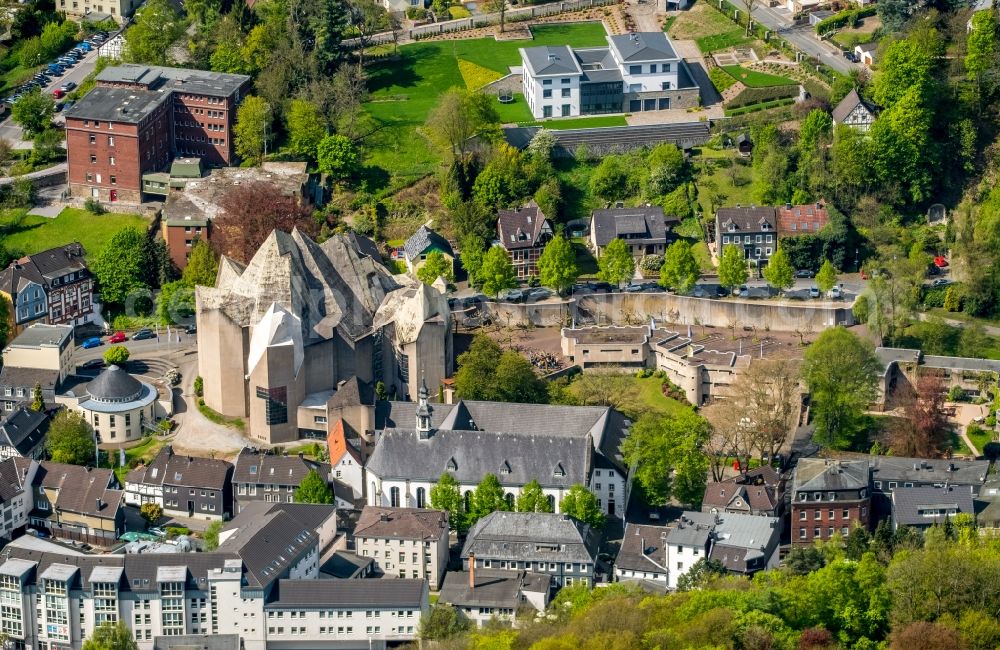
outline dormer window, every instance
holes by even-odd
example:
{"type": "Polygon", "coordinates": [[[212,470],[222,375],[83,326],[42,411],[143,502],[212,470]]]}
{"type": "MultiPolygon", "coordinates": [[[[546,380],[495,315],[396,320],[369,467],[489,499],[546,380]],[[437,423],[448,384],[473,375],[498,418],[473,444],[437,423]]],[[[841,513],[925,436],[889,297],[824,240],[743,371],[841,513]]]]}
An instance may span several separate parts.
{"type": "Polygon", "coordinates": [[[509,463],[505,460],[501,465],[499,471],[500,475],[509,475],[511,472],[511,467],[509,463]]]}
{"type": "Polygon", "coordinates": [[[452,457],[448,460],[447,466],[447,470],[450,471],[457,471],[458,468],[456,460],[452,457]]]}
{"type": "Polygon", "coordinates": [[[565,477],[565,471],[563,466],[561,463],[557,463],[552,474],[556,477],[565,477]]]}

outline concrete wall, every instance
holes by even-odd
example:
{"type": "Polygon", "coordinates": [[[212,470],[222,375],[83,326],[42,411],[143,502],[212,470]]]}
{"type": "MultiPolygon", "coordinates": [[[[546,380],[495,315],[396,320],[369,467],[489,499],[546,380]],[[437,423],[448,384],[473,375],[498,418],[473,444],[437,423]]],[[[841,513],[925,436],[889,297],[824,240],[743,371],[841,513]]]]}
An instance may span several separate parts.
{"type": "Polygon", "coordinates": [[[219,310],[205,310],[198,306],[197,321],[200,354],[198,355],[199,373],[204,383],[204,397],[206,405],[216,411],[230,417],[246,417],[248,408],[245,381],[247,352],[249,347],[247,330],[238,326],[219,310]]]}
{"type": "Polygon", "coordinates": [[[487,302],[482,305],[484,312],[493,322],[513,326],[567,326],[575,322],[577,326],[593,324],[602,325],[636,325],[648,323],[650,318],[676,324],[706,325],[715,327],[752,326],[762,330],[785,331],[818,332],[838,324],[853,325],[854,321],[850,306],[824,306],[802,302],[753,300],[745,301],[699,298],[663,293],[615,293],[611,294],[588,294],[572,298],[566,302],[552,302],[521,304],[487,302]]]}

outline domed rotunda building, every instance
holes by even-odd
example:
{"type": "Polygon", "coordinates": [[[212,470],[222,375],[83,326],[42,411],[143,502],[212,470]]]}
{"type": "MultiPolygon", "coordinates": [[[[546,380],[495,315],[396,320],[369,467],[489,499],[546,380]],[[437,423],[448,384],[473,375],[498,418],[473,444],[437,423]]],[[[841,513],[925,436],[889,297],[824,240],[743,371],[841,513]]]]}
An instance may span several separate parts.
{"type": "Polygon", "coordinates": [[[150,427],[155,426],[158,392],[155,387],[132,376],[117,365],[110,365],[84,387],[86,392],[74,408],[81,412],[93,428],[102,447],[121,446],[141,439],[143,435],[143,425],[150,427]]]}

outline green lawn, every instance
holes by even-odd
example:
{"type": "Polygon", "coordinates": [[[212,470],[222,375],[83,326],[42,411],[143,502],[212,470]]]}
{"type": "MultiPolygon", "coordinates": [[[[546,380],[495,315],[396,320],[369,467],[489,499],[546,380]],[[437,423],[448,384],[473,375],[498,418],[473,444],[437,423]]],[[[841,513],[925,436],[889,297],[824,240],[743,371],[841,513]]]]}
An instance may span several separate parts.
{"type": "MultiPolygon", "coordinates": [[[[701,155],[694,158],[700,169],[695,181],[699,191],[698,198],[704,215],[714,214],[712,197],[716,199],[715,206],[742,204],[747,205],[753,203],[751,168],[736,161],[738,156],[731,151],[724,151],[725,156],[701,155]],[[706,164],[709,160],[717,160],[717,162],[706,164]]],[[[706,154],[711,151],[705,148],[706,154]]]]}
{"type": "Polygon", "coordinates": [[[370,148],[366,164],[383,169],[395,177],[393,184],[399,186],[405,185],[435,170],[438,160],[425,139],[417,132],[443,92],[453,87],[465,86],[457,61],[463,59],[506,75],[509,67],[520,62],[518,47],[549,45],[568,45],[572,47],[598,46],[605,43],[605,30],[599,22],[533,26],[534,41],[528,43],[522,41],[496,42],[493,38],[417,43],[400,48],[398,59],[381,62],[371,68],[368,86],[371,94],[365,109],[384,127],[379,133],[380,141],[370,148]]]}
{"type": "Polygon", "coordinates": [[[695,39],[698,47],[701,52],[706,54],[753,42],[754,39],[745,37],[744,30],[738,28],[727,32],[706,36],[695,39]]]}
{"type": "Polygon", "coordinates": [[[601,116],[570,118],[563,118],[531,122],[522,124],[522,126],[542,126],[548,129],[561,130],[626,126],[627,122],[623,115],[599,115],[601,116]]]}
{"type": "Polygon", "coordinates": [[[640,393],[644,403],[649,410],[668,416],[675,416],[685,411],[690,411],[691,406],[664,396],[661,389],[664,380],[651,375],[650,377],[635,380],[639,387],[640,393]]]}
{"type": "Polygon", "coordinates": [[[752,88],[757,88],[790,85],[797,83],[788,78],[761,72],[747,69],[738,65],[721,66],[721,68],[735,79],[752,88]]]}
{"type": "Polygon", "coordinates": [[[577,218],[589,218],[593,210],[604,207],[603,202],[593,197],[590,192],[590,178],[596,168],[595,164],[579,161],[574,158],[557,158],[554,163],[557,175],[562,183],[562,194],[564,205],[562,212],[564,216],[559,221],[566,221],[577,218]]]}
{"type": "Polygon", "coordinates": [[[979,454],[983,454],[983,447],[994,439],[992,431],[981,427],[978,431],[974,430],[970,432],[967,429],[967,434],[979,454]]]}
{"type": "Polygon", "coordinates": [[[110,461],[116,465],[114,471],[120,482],[124,483],[125,476],[128,472],[133,461],[140,462],[148,462],[152,460],[162,448],[166,444],[165,440],[158,439],[154,436],[150,436],[142,443],[134,447],[125,450],[126,464],[124,467],[118,467],[119,453],[115,450],[108,452],[110,461]]]}
{"type": "Polygon", "coordinates": [[[692,244],[692,252],[698,262],[702,273],[710,273],[715,271],[715,267],[712,262],[711,254],[706,243],[702,241],[692,244]]]}
{"type": "Polygon", "coordinates": [[[7,248],[31,254],[77,241],[83,244],[88,260],[93,260],[100,251],[117,231],[128,226],[136,226],[143,229],[148,227],[148,220],[138,215],[109,213],[102,215],[93,215],[85,210],[74,208],[65,208],[55,219],[27,214],[27,210],[23,209],[0,211],[0,234],[7,248]]]}
{"type": "Polygon", "coordinates": [[[534,121],[534,118],[522,93],[516,93],[513,97],[514,102],[507,104],[497,102],[497,110],[502,124],[527,123],[534,121]]]}

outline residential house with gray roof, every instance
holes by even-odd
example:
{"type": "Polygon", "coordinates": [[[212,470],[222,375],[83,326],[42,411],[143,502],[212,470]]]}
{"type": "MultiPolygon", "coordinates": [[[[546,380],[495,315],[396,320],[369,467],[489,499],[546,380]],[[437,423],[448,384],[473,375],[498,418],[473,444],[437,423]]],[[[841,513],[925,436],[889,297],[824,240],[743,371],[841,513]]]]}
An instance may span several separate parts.
{"type": "Polygon", "coordinates": [[[422,508],[396,508],[365,505],[354,529],[355,551],[363,557],[373,559],[377,567],[382,573],[403,578],[426,579],[434,592],[439,589],[448,563],[449,553],[449,535],[448,512],[422,508]]]}
{"type": "Polygon", "coordinates": [[[836,460],[817,458],[804,458],[799,460],[793,472],[791,504],[792,509],[791,526],[791,540],[793,544],[812,544],[816,539],[828,540],[836,533],[846,536],[855,524],[869,530],[872,520],[871,469],[867,460],[836,460]]]}
{"type": "Polygon", "coordinates": [[[646,255],[663,255],[668,241],[668,222],[672,225],[679,223],[678,217],[667,217],[660,206],[645,205],[631,208],[619,207],[593,211],[590,231],[591,245],[598,259],[606,248],[614,239],[622,239],[627,243],[634,258],[640,258],[646,255]]]}
{"type": "Polygon", "coordinates": [[[671,527],[628,523],[626,526],[619,551],[614,563],[615,581],[632,581],[647,585],[656,590],[666,590],[669,586],[669,566],[667,539],[671,527]]]}
{"type": "Polygon", "coordinates": [[[527,571],[549,575],[556,589],[575,584],[593,585],[600,542],[599,536],[589,525],[569,516],[552,513],[511,512],[496,511],[477,521],[468,532],[461,554],[464,570],[497,569],[508,571],[527,571]]]}
{"type": "Polygon", "coordinates": [[[607,47],[573,49],[567,46],[539,46],[520,49],[523,92],[534,118],[568,117],[591,114],[637,112],[695,107],[699,104],[700,92],[683,58],[678,55],[666,34],[661,31],[607,36],[607,47]]]}
{"type": "Polygon", "coordinates": [[[727,512],[765,516],[780,516],[783,507],[784,493],[784,480],[771,466],[762,466],[719,482],[711,481],[707,482],[701,510],[712,513],[727,512]]]}
{"type": "Polygon", "coordinates": [[[0,371],[0,412],[11,413],[20,403],[31,404],[35,386],[40,386],[43,401],[48,405],[55,403],[57,394],[72,371],[73,346],[73,327],[69,325],[50,325],[42,323],[33,323],[7,344],[2,353],[3,362],[0,371]]]}
{"type": "Polygon", "coordinates": [[[502,210],[498,212],[497,229],[498,243],[508,252],[519,279],[538,275],[537,262],[545,246],[553,235],[553,230],[549,221],[538,205],[532,200],[525,206],[510,210],[502,210]]]}
{"type": "Polygon", "coordinates": [[[529,481],[537,480],[555,512],[570,486],[582,483],[597,495],[602,511],[609,516],[622,516],[628,500],[628,473],[619,448],[631,425],[623,415],[607,407],[518,404],[463,400],[453,404],[430,404],[425,393],[418,402],[379,402],[373,407],[377,441],[366,465],[368,504],[395,507],[426,507],[431,489],[446,471],[453,475],[466,499],[486,474],[496,474],[510,504],[529,481]]]}
{"type": "Polygon", "coordinates": [[[303,454],[287,456],[267,453],[253,448],[243,448],[236,459],[232,476],[234,505],[234,514],[239,514],[248,503],[259,501],[270,503],[294,503],[295,490],[310,471],[316,471],[332,488],[340,506],[348,508],[353,507],[353,494],[348,486],[341,484],[337,485],[331,478],[331,468],[329,464],[306,459],[303,454]]]}
{"type": "Polygon", "coordinates": [[[14,308],[13,313],[7,314],[14,335],[18,334],[31,323],[81,325],[92,321],[95,316],[93,308],[93,279],[84,259],[85,251],[80,243],[74,242],[66,245],[46,250],[17,259],[0,273],[0,294],[4,294],[14,308]]]}
{"type": "Polygon", "coordinates": [[[11,539],[15,531],[26,526],[29,514],[33,506],[33,496],[32,483],[39,464],[28,459],[17,457],[0,461],[0,545],[11,539]]]}
{"type": "Polygon", "coordinates": [[[162,506],[164,514],[210,520],[229,520],[232,510],[232,481],[233,465],[223,460],[175,454],[171,445],[166,445],[148,465],[141,465],[128,473],[125,482],[125,503],[139,506],[143,503],[152,502],[162,506]]]}
{"type": "Polygon", "coordinates": [[[448,240],[424,224],[412,235],[406,241],[403,246],[403,252],[408,271],[415,276],[426,261],[428,255],[435,252],[441,253],[453,270],[454,252],[448,240]]]}
{"type": "Polygon", "coordinates": [[[46,411],[35,411],[29,408],[27,403],[20,403],[14,411],[0,414],[0,460],[18,457],[39,460],[43,458],[45,454],[46,435],[50,421],[46,411]]]}
{"type": "Polygon", "coordinates": [[[962,485],[946,485],[938,487],[930,486],[896,488],[891,494],[892,527],[894,531],[903,526],[924,530],[935,525],[940,525],[959,514],[965,514],[975,517],[974,499],[976,495],[972,486],[962,485]]]}
{"type": "Polygon", "coordinates": [[[986,460],[930,459],[889,456],[873,456],[870,460],[873,487],[872,506],[876,520],[889,518],[892,513],[892,496],[895,490],[917,487],[931,487],[960,486],[970,488],[974,498],[978,495],[987,478],[990,463],[986,460]]]}
{"type": "Polygon", "coordinates": [[[530,619],[537,613],[543,613],[549,604],[552,591],[550,575],[526,571],[512,571],[482,569],[471,566],[468,571],[453,571],[446,574],[445,581],[438,598],[438,603],[453,606],[462,617],[480,627],[492,621],[498,621],[517,625],[519,610],[526,609],[531,612],[530,619]]]}
{"type": "Polygon", "coordinates": [[[832,112],[832,120],[834,125],[845,125],[866,133],[875,121],[877,115],[876,108],[869,102],[860,96],[856,89],[852,89],[837,105],[832,112]]]}
{"type": "Polygon", "coordinates": [[[763,267],[777,248],[778,238],[778,225],[776,209],[772,207],[738,206],[719,208],[716,213],[715,224],[715,243],[717,254],[721,256],[722,252],[726,246],[738,246],[742,248],[746,259],[755,266],[763,267]]]}
{"type": "Polygon", "coordinates": [[[118,488],[118,483],[113,471],[47,461],[40,461],[34,475],[33,487],[33,509],[30,513],[30,525],[36,529],[45,530],[54,537],[105,547],[113,545],[118,536],[125,532],[124,492],[118,488]]]}

